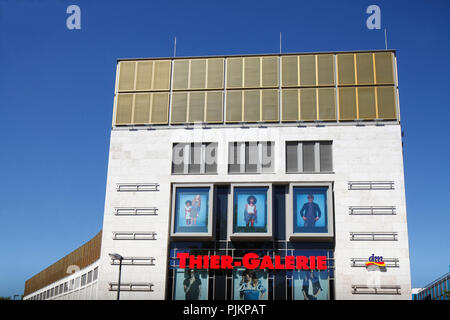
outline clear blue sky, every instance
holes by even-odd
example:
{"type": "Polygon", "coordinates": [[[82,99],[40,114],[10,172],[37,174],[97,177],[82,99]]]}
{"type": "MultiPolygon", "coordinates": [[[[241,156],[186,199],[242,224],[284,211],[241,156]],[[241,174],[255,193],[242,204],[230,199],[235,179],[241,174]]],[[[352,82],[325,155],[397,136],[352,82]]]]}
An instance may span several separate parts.
{"type": "Polygon", "coordinates": [[[366,7],[375,3],[381,7],[381,28],[388,28],[388,47],[397,49],[404,149],[412,280],[413,287],[422,286],[448,271],[450,260],[449,238],[450,220],[450,132],[449,128],[450,0],[394,1],[162,1],[0,0],[0,244],[0,297],[23,293],[25,280],[56,261],[94,236],[102,226],[116,62],[116,58],[168,56],[173,55],[173,39],[177,36],[177,56],[197,55],[271,53],[279,51],[279,32],[283,32],[283,52],[384,49],[384,32],[366,29],[366,7]],[[81,30],[70,31],[66,27],[66,9],[72,3],[81,7],[81,30]]]}

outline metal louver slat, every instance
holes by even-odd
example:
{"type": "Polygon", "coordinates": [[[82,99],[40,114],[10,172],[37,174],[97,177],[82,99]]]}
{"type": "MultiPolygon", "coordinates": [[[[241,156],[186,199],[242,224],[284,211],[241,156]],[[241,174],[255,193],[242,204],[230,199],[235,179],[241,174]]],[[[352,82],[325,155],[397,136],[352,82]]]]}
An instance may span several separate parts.
{"type": "Polygon", "coordinates": [[[249,88],[261,87],[260,86],[260,58],[258,57],[251,57],[249,58],[244,58],[244,64],[245,68],[244,73],[244,87],[249,88]]]}
{"type": "Polygon", "coordinates": [[[130,124],[131,122],[133,103],[133,94],[118,94],[117,99],[116,120],[116,125],[126,124],[130,124]]]}
{"type": "Polygon", "coordinates": [[[317,56],[318,68],[318,85],[333,85],[335,84],[334,67],[334,62],[333,55],[319,55],[317,56]]]}
{"type": "Polygon", "coordinates": [[[333,88],[319,88],[318,90],[319,98],[318,96],[319,106],[319,119],[322,120],[336,120],[336,108],[335,103],[336,105],[335,94],[335,89],[333,88]]]}
{"type": "Polygon", "coordinates": [[[316,67],[315,56],[313,55],[303,55],[301,56],[300,57],[300,85],[303,86],[312,86],[316,85],[316,67]]]}
{"type": "Polygon", "coordinates": [[[354,120],[357,118],[356,107],[356,88],[346,87],[344,88],[339,88],[339,120],[354,120]]]}
{"type": "Polygon", "coordinates": [[[358,84],[374,84],[373,57],[371,53],[358,53],[357,55],[356,53],[357,71],[357,78],[358,84]]]}
{"type": "Polygon", "coordinates": [[[170,74],[170,72],[171,64],[169,60],[158,60],[160,61],[155,61],[154,66],[153,86],[152,90],[169,90],[170,74]]]}
{"type": "Polygon", "coordinates": [[[174,63],[173,85],[173,89],[186,89],[188,88],[189,76],[189,60],[175,60],[174,63]]]}
{"type": "Polygon", "coordinates": [[[282,121],[295,121],[299,120],[298,107],[299,107],[298,98],[298,89],[284,89],[286,90],[282,90],[282,121]]]}
{"type": "Polygon", "coordinates": [[[316,89],[310,88],[306,88],[304,89],[300,89],[300,102],[301,106],[300,117],[301,120],[310,121],[317,120],[316,98],[316,89]]]}
{"type": "Polygon", "coordinates": [[[395,89],[392,85],[392,87],[378,87],[377,90],[378,112],[378,118],[383,119],[390,119],[392,120],[397,118],[396,112],[395,89]]]}
{"type": "Polygon", "coordinates": [[[245,91],[244,92],[244,121],[247,122],[256,122],[260,120],[260,90],[247,90],[245,91]]]}
{"type": "Polygon", "coordinates": [[[151,115],[151,123],[156,124],[167,124],[168,122],[168,111],[169,97],[169,93],[153,93],[151,115]]]}
{"type": "Polygon", "coordinates": [[[224,75],[223,76],[224,67],[224,59],[222,58],[217,59],[211,58],[213,59],[208,59],[208,63],[207,86],[208,89],[220,89],[224,87],[223,81],[224,75]]]}
{"type": "Polygon", "coordinates": [[[139,61],[137,64],[136,86],[136,90],[150,90],[152,87],[152,83],[153,61],[139,61]]]}
{"type": "Polygon", "coordinates": [[[384,52],[386,53],[375,53],[376,79],[376,83],[379,84],[393,84],[394,82],[393,66],[392,57],[392,53],[388,52],[384,52]]]}
{"type": "Polygon", "coordinates": [[[243,84],[242,74],[243,62],[243,58],[228,58],[227,61],[227,87],[230,88],[242,88],[243,84]]]}
{"type": "Polygon", "coordinates": [[[261,82],[262,87],[277,87],[278,85],[278,57],[262,57],[262,84],[261,82]]]}
{"type": "Polygon", "coordinates": [[[150,109],[150,94],[136,94],[135,97],[134,113],[133,118],[133,123],[136,124],[144,124],[149,123],[150,109]]]}
{"type": "Polygon", "coordinates": [[[118,89],[119,91],[134,90],[135,68],[135,66],[136,62],[132,62],[126,61],[124,62],[120,62],[120,67],[119,80],[118,89]]]}
{"type": "Polygon", "coordinates": [[[298,84],[298,66],[297,62],[298,58],[297,56],[285,56],[281,58],[282,64],[282,85],[283,87],[288,86],[297,86],[298,84]]]}
{"type": "Polygon", "coordinates": [[[171,123],[182,123],[186,122],[187,112],[188,95],[187,92],[175,92],[173,93],[172,104],[171,119],[171,123]]]}
{"type": "Polygon", "coordinates": [[[358,90],[358,101],[359,115],[359,119],[375,119],[376,117],[375,94],[375,88],[373,87],[360,87],[356,90],[358,90]]]}
{"type": "Polygon", "coordinates": [[[188,122],[203,122],[204,120],[205,98],[205,92],[191,92],[189,95],[189,113],[188,122]]]}
{"type": "Polygon", "coordinates": [[[202,89],[206,87],[206,60],[204,59],[193,59],[192,61],[191,59],[190,80],[190,88],[193,89],[202,89]]]}
{"type": "Polygon", "coordinates": [[[227,96],[226,117],[226,121],[229,122],[238,122],[242,121],[242,91],[240,90],[238,91],[229,91],[227,92],[227,96]]]}
{"type": "Polygon", "coordinates": [[[221,91],[217,92],[218,91],[211,91],[206,93],[207,95],[206,121],[209,122],[222,122],[222,118],[223,94],[221,91]]]}
{"type": "Polygon", "coordinates": [[[354,55],[352,54],[338,54],[337,56],[338,72],[338,84],[341,85],[348,85],[355,84],[355,76],[354,55]]]}
{"type": "Polygon", "coordinates": [[[270,90],[266,89],[261,91],[262,97],[261,95],[262,107],[262,113],[261,117],[262,121],[278,121],[279,116],[278,95],[278,90],[270,90]]]}

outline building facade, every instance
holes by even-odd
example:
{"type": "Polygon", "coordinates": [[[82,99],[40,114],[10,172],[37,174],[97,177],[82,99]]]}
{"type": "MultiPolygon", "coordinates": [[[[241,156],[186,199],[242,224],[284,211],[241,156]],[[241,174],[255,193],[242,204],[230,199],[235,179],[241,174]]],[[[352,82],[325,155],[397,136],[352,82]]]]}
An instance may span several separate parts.
{"type": "Polygon", "coordinates": [[[255,299],[284,300],[327,299],[411,299],[410,270],[396,58],[394,51],[350,52],[146,59],[126,59],[118,61],[100,257],[97,262],[96,299],[115,299],[118,291],[119,260],[110,257],[115,252],[123,257],[120,290],[120,299],[255,299]],[[232,257],[233,268],[182,266],[178,253],[214,258],[232,257]],[[248,270],[242,266],[248,254],[258,254],[258,264],[267,256],[285,267],[248,270]],[[291,259],[309,262],[302,267],[286,268],[291,259]],[[326,268],[319,270],[316,264],[320,256],[326,260],[326,268]]]}
{"type": "MultiPolygon", "coordinates": [[[[424,287],[424,288],[417,289],[413,291],[413,300],[450,300],[449,291],[450,293],[450,272],[448,272],[424,287]]],[[[450,271],[450,265],[449,268],[450,271]]]]}

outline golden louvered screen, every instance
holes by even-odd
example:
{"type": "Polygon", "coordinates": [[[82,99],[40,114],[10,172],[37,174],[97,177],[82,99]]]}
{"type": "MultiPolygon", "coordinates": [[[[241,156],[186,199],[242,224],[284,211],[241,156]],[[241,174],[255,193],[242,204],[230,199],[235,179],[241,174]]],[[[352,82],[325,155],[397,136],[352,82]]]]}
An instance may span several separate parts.
{"type": "Polygon", "coordinates": [[[317,120],[317,108],[316,89],[314,88],[303,88],[305,89],[300,89],[300,120],[308,121],[312,121],[317,120]]]}
{"type": "Polygon", "coordinates": [[[315,86],[316,84],[316,56],[312,55],[304,55],[300,56],[300,85],[303,86],[315,86]]]}
{"type": "Polygon", "coordinates": [[[243,58],[228,58],[227,61],[227,88],[242,88],[243,86],[243,58]]]}
{"type": "Polygon", "coordinates": [[[284,87],[298,86],[299,84],[298,58],[298,56],[285,56],[281,58],[282,70],[282,81],[281,85],[284,87]]]}
{"type": "Polygon", "coordinates": [[[317,120],[332,121],[374,120],[378,119],[393,120],[397,119],[397,94],[394,65],[394,53],[382,51],[370,52],[300,54],[294,55],[277,55],[233,57],[154,59],[125,60],[119,62],[115,117],[115,125],[167,124],[169,122],[175,124],[198,122],[218,123],[229,122],[266,122],[313,121],[317,120]],[[224,101],[228,106],[224,110],[224,101]]]}
{"type": "Polygon", "coordinates": [[[318,81],[318,85],[334,85],[335,83],[335,75],[334,60],[334,56],[332,55],[318,55],[317,57],[318,81]]]}
{"type": "Polygon", "coordinates": [[[133,117],[133,123],[136,124],[145,124],[150,122],[150,113],[151,95],[149,94],[136,94],[134,100],[135,98],[133,117]]]}
{"type": "Polygon", "coordinates": [[[207,100],[206,105],[206,114],[205,121],[208,122],[222,122],[223,107],[223,95],[222,91],[210,91],[206,93],[207,100]]]}
{"type": "Polygon", "coordinates": [[[357,119],[356,100],[356,88],[352,87],[343,87],[339,89],[339,120],[353,120],[357,119]]]}
{"type": "Polygon", "coordinates": [[[341,85],[351,85],[355,84],[355,74],[354,55],[352,54],[338,54],[337,56],[338,72],[338,84],[341,85]]]}
{"type": "Polygon", "coordinates": [[[224,59],[222,58],[210,58],[212,59],[207,59],[208,63],[207,84],[207,88],[210,89],[222,89],[224,86],[223,82],[224,80],[224,59]]]}
{"type": "Polygon", "coordinates": [[[358,90],[358,109],[359,119],[372,119],[376,118],[376,114],[375,91],[375,87],[360,87],[356,90],[358,90]]]}
{"type": "Polygon", "coordinates": [[[258,90],[245,90],[244,93],[244,121],[247,122],[254,122],[259,121],[260,117],[260,91],[258,90]]]}
{"type": "Polygon", "coordinates": [[[395,90],[397,90],[393,87],[377,87],[377,91],[378,113],[378,118],[388,120],[397,118],[396,105],[396,99],[395,90]]]}
{"type": "Polygon", "coordinates": [[[375,59],[376,71],[376,84],[394,84],[394,80],[393,61],[392,53],[387,52],[374,53],[375,59]]]}
{"type": "Polygon", "coordinates": [[[117,104],[115,125],[146,124],[167,124],[168,103],[169,99],[169,93],[134,93],[136,94],[128,93],[120,93],[117,97],[117,104]]]}
{"type": "Polygon", "coordinates": [[[232,91],[228,91],[227,93],[226,101],[226,121],[229,122],[241,122],[242,120],[242,100],[243,92],[240,90],[234,91],[236,90],[232,91]]]}
{"type": "Polygon", "coordinates": [[[188,92],[174,92],[172,96],[171,122],[172,123],[185,123],[187,120],[188,97],[188,92]]]}
{"type": "Polygon", "coordinates": [[[268,90],[261,90],[261,121],[265,121],[269,122],[274,121],[279,121],[279,107],[278,90],[266,89],[268,90]]]}
{"type": "Polygon", "coordinates": [[[357,79],[357,83],[360,84],[374,84],[374,74],[373,61],[373,57],[372,53],[358,53],[360,54],[356,54],[356,59],[357,79]]]}
{"type": "Polygon", "coordinates": [[[278,57],[262,57],[261,60],[262,69],[261,80],[261,87],[278,87],[278,78],[279,73],[278,68],[278,57]]]}
{"type": "Polygon", "coordinates": [[[204,120],[205,98],[205,92],[190,92],[189,95],[189,113],[188,122],[203,122],[204,120]]]}
{"type": "Polygon", "coordinates": [[[258,57],[250,57],[244,59],[244,87],[249,88],[253,88],[260,87],[260,58],[258,57]]]}
{"type": "Polygon", "coordinates": [[[286,90],[282,90],[282,121],[295,121],[299,120],[299,90],[297,89],[284,89],[286,90]]]}
{"type": "Polygon", "coordinates": [[[116,117],[116,122],[115,120],[116,125],[121,125],[130,124],[132,120],[132,114],[134,95],[132,94],[120,94],[117,96],[116,117]]]}
{"type": "Polygon", "coordinates": [[[120,91],[134,90],[135,71],[136,63],[137,62],[130,61],[120,62],[119,80],[118,89],[120,91]]]}
{"type": "Polygon", "coordinates": [[[336,105],[335,88],[318,88],[318,105],[319,113],[318,118],[321,120],[336,120],[336,105]]]}

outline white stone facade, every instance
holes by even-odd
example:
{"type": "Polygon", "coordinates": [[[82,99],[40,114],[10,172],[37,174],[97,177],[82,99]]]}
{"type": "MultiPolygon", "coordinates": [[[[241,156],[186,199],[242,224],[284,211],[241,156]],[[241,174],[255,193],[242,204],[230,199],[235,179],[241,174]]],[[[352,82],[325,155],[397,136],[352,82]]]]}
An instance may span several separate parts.
{"type": "Polygon", "coordinates": [[[116,299],[117,292],[109,290],[111,283],[117,283],[118,265],[111,265],[110,253],[118,253],[125,257],[155,257],[154,265],[125,265],[122,269],[122,283],[152,283],[152,291],[121,291],[121,299],[166,299],[166,287],[171,207],[171,186],[175,183],[241,183],[246,182],[265,183],[332,182],[334,186],[335,283],[334,288],[334,299],[411,299],[410,267],[402,149],[401,128],[397,122],[380,125],[334,124],[319,126],[298,127],[294,125],[268,125],[264,127],[211,126],[207,129],[187,129],[183,126],[162,127],[150,130],[144,128],[133,130],[122,128],[112,130],[111,135],[101,253],[96,299],[116,299]],[[324,141],[332,141],[333,173],[286,173],[285,141],[324,141]],[[228,143],[245,141],[274,141],[275,166],[274,172],[257,174],[228,174],[228,143]],[[171,171],[173,143],[218,142],[218,174],[210,175],[173,175],[171,171]],[[398,258],[399,267],[387,268],[387,272],[369,272],[363,267],[351,267],[351,258],[367,258],[372,254],[389,258],[398,258]],[[352,294],[352,285],[365,285],[375,277],[379,284],[400,286],[400,295],[352,294]],[[349,215],[349,206],[396,206],[396,215],[349,215]],[[350,241],[350,232],[397,232],[397,241],[350,241]],[[394,190],[349,190],[348,181],[393,181],[394,190]],[[114,213],[116,207],[157,207],[157,215],[118,216],[114,213]],[[113,240],[113,232],[156,232],[155,240],[113,240]],[[158,183],[158,191],[117,191],[117,183],[158,183]]]}

